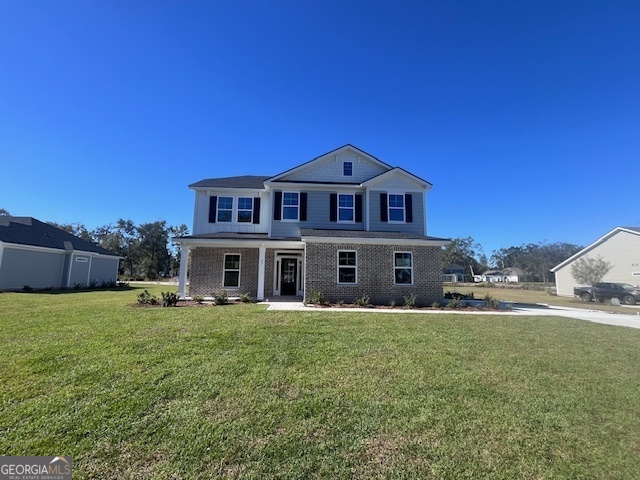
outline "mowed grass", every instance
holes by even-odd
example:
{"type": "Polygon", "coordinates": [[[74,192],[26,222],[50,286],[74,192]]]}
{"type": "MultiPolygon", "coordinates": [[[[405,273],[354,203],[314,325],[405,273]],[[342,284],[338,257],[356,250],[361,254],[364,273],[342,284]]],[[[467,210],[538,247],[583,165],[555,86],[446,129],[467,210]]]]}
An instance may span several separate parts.
{"type": "Polygon", "coordinates": [[[505,301],[528,303],[538,303],[563,307],[580,308],[635,315],[640,311],[640,305],[636,305],[632,307],[620,306],[613,306],[608,301],[604,303],[588,302],[584,302],[577,297],[567,297],[550,295],[545,291],[531,290],[516,288],[495,287],[480,285],[458,285],[453,283],[449,283],[444,286],[444,292],[473,293],[476,299],[482,299],[488,294],[500,300],[505,301]]]}
{"type": "Polygon", "coordinates": [[[268,312],[260,305],[168,309],[131,307],[140,288],[125,292],[83,292],[63,294],[0,294],[0,455],[73,455],[74,478],[118,479],[279,478],[471,478],[636,479],[640,469],[640,331],[561,318],[424,314],[297,312],[268,312]]]}

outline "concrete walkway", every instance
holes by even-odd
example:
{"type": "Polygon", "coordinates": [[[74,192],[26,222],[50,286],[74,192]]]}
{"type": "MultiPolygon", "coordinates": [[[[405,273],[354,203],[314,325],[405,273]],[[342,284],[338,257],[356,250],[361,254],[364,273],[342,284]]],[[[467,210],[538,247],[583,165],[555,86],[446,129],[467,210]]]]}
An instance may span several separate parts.
{"type": "Polygon", "coordinates": [[[630,315],[610,313],[603,311],[564,307],[532,306],[519,306],[515,303],[511,310],[491,311],[445,310],[382,309],[368,308],[342,308],[328,307],[324,308],[308,307],[299,301],[270,301],[261,303],[269,305],[267,310],[274,311],[338,312],[396,313],[401,314],[411,313],[430,314],[486,315],[540,316],[558,316],[611,325],[640,329],[640,312],[636,315],[630,315]]]}

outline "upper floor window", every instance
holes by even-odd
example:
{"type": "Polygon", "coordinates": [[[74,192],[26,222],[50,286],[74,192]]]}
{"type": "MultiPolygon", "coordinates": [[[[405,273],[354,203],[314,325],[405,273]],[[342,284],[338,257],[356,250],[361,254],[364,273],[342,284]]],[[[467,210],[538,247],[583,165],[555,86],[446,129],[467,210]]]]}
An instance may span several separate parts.
{"type": "Polygon", "coordinates": [[[242,223],[252,223],[253,205],[253,198],[247,197],[239,197],[238,201],[237,222],[242,223]]]}
{"type": "Polygon", "coordinates": [[[353,176],[353,162],[349,161],[344,161],[343,164],[343,176],[348,177],[346,176],[350,177],[353,176]]]}
{"type": "Polygon", "coordinates": [[[356,251],[338,251],[338,283],[343,284],[357,284],[357,255],[356,251]]]}
{"type": "Polygon", "coordinates": [[[232,222],[233,212],[233,197],[218,197],[217,222],[232,222]]]}
{"type": "Polygon", "coordinates": [[[299,209],[300,205],[298,192],[283,192],[282,211],[282,220],[292,220],[297,221],[299,218],[299,209]]]}
{"type": "Polygon", "coordinates": [[[355,217],[354,213],[355,209],[355,200],[354,202],[355,194],[338,194],[338,221],[343,222],[353,222],[355,217]]]}
{"type": "Polygon", "coordinates": [[[388,194],[388,217],[389,221],[396,222],[405,222],[405,196],[400,194],[388,194]]]}
{"type": "Polygon", "coordinates": [[[413,269],[412,252],[394,252],[394,284],[399,285],[413,285],[413,269]]]}

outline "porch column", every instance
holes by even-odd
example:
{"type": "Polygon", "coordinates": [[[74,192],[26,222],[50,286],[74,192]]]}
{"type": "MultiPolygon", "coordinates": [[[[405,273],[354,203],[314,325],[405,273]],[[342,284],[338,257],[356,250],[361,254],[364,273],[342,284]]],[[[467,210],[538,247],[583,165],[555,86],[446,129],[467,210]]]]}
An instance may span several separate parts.
{"type": "Polygon", "coordinates": [[[266,261],[266,247],[260,245],[259,250],[258,282],[257,293],[257,300],[261,301],[264,300],[265,279],[266,261]]]}
{"type": "Polygon", "coordinates": [[[179,279],[179,284],[178,293],[180,299],[186,299],[186,286],[188,265],[189,259],[190,247],[183,244],[180,246],[181,252],[180,262],[179,279]]]}

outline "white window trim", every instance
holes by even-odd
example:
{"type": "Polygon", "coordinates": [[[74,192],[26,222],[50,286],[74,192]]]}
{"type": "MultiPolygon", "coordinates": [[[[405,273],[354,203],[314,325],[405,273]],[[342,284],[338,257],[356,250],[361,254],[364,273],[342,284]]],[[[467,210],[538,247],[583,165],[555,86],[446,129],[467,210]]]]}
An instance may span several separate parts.
{"type": "Polygon", "coordinates": [[[395,192],[387,192],[387,218],[388,223],[401,224],[406,224],[406,202],[405,193],[395,192]],[[402,209],[403,215],[403,221],[395,220],[391,220],[391,210],[400,210],[400,207],[390,207],[390,195],[399,196],[403,196],[403,205],[402,209]]]}
{"type": "Polygon", "coordinates": [[[301,196],[299,191],[283,191],[282,194],[281,217],[281,222],[299,222],[300,216],[300,198],[301,196]],[[286,194],[296,194],[298,199],[297,206],[296,205],[297,211],[297,219],[285,219],[284,212],[285,207],[292,208],[294,205],[285,205],[284,200],[286,194]]]}
{"type": "Polygon", "coordinates": [[[342,176],[346,178],[353,178],[354,176],[354,162],[352,161],[346,160],[342,162],[342,176]],[[345,175],[345,164],[346,164],[349,163],[351,164],[351,175],[345,175]]]}
{"type": "Polygon", "coordinates": [[[337,210],[336,215],[337,223],[352,224],[356,223],[355,218],[356,214],[355,197],[355,193],[337,193],[337,210]],[[340,195],[348,195],[352,197],[353,203],[353,207],[340,207],[340,195]],[[353,220],[340,220],[340,209],[342,208],[347,209],[351,208],[353,214],[352,216],[353,220]]]}
{"type": "Polygon", "coordinates": [[[235,223],[240,225],[251,224],[253,223],[253,211],[255,199],[253,197],[243,196],[237,196],[236,199],[236,205],[235,214],[233,218],[235,219],[235,223]],[[240,209],[240,204],[239,200],[242,198],[251,200],[251,209],[240,209]],[[247,212],[247,210],[250,214],[250,220],[247,222],[239,222],[239,216],[240,212],[247,212]]]}
{"type": "Polygon", "coordinates": [[[233,253],[225,253],[223,257],[223,264],[222,287],[224,289],[239,289],[241,284],[241,273],[242,259],[240,253],[233,253]],[[238,271],[238,286],[225,286],[225,274],[227,271],[232,272],[238,271]],[[239,257],[238,269],[226,269],[226,255],[235,255],[239,257]]]}
{"type": "Polygon", "coordinates": [[[235,205],[238,203],[234,201],[236,197],[225,195],[220,195],[217,200],[216,211],[216,223],[230,224],[234,223],[234,215],[235,205]],[[220,198],[231,198],[232,202],[231,209],[226,208],[221,210],[220,205],[220,198]],[[222,211],[228,211],[231,210],[231,220],[228,222],[219,220],[219,213],[222,211]]]}
{"type": "Polygon", "coordinates": [[[356,250],[338,250],[337,252],[336,261],[337,267],[336,274],[337,272],[336,283],[339,285],[358,285],[358,255],[356,250]],[[340,267],[345,268],[355,268],[355,282],[340,282],[340,267]],[[356,262],[354,266],[346,265],[340,265],[340,253],[345,253],[343,252],[355,253],[355,258],[356,262]]]}
{"type": "Polygon", "coordinates": [[[397,286],[412,286],[415,284],[414,259],[414,252],[410,251],[392,251],[393,258],[392,256],[393,274],[393,284],[397,286]],[[396,283],[396,274],[395,276],[396,269],[408,269],[410,270],[411,274],[411,283],[396,283]],[[411,254],[411,267],[397,267],[395,263],[395,254],[411,254]]]}

